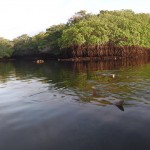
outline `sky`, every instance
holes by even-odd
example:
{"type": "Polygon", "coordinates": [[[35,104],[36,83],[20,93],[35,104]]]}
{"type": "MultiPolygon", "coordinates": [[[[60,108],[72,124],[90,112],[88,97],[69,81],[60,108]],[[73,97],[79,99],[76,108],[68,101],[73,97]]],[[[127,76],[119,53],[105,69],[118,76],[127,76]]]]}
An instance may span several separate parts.
{"type": "Polygon", "coordinates": [[[85,10],[89,13],[99,13],[100,10],[112,10],[131,9],[136,12],[141,12],[150,13],[150,0],[0,0],[0,37],[3,37],[11,40],[23,34],[27,34],[31,36],[36,34],[42,31],[45,31],[47,27],[61,23],[66,23],[69,18],[74,15],[74,13],[79,11],[81,10],[85,10]]]}

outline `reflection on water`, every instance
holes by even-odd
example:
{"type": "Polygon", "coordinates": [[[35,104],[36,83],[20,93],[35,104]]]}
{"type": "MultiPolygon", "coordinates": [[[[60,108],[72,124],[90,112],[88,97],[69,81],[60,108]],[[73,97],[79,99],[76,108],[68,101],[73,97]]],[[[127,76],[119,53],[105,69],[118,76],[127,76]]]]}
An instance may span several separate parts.
{"type": "Polygon", "coordinates": [[[22,62],[0,63],[0,150],[50,150],[88,150],[109,149],[122,150],[131,149],[142,150],[140,149],[149,150],[150,148],[149,140],[150,138],[150,120],[149,116],[150,106],[150,65],[147,60],[119,60],[115,61],[95,62],[78,63],[49,61],[44,64],[37,64],[30,62],[22,62]]]}

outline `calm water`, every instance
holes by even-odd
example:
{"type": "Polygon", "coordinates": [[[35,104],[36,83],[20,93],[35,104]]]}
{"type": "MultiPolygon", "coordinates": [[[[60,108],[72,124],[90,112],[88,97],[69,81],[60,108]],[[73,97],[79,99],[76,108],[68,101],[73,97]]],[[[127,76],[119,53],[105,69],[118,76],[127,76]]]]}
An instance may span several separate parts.
{"type": "Polygon", "coordinates": [[[108,150],[112,149],[117,150],[150,150],[150,64],[142,61],[124,61],[88,63],[65,63],[52,61],[39,65],[29,62],[0,63],[0,150],[108,150]],[[123,110],[121,110],[114,104],[122,100],[124,100],[123,110]],[[92,87],[96,88],[97,95],[93,96],[92,87]],[[112,74],[116,75],[113,79],[112,74]]]}

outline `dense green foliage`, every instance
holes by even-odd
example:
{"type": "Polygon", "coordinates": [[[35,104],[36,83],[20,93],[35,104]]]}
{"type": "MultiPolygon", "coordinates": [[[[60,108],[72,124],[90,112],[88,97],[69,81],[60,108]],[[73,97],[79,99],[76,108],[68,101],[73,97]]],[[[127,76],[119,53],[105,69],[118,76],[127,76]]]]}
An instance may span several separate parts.
{"type": "Polygon", "coordinates": [[[47,29],[46,28],[45,38],[47,42],[46,44],[48,48],[48,50],[51,54],[55,55],[59,55],[60,51],[59,42],[61,38],[63,31],[66,27],[66,25],[64,24],[58,24],[60,25],[56,25],[51,27],[47,29]]]}
{"type": "Polygon", "coordinates": [[[33,41],[32,38],[25,34],[23,35],[22,35],[17,38],[13,40],[14,46],[13,45],[14,51],[13,56],[23,56],[35,54],[37,51],[36,45],[33,41]]]}
{"type": "Polygon", "coordinates": [[[62,43],[61,47],[63,48],[72,46],[73,45],[92,45],[99,44],[97,45],[105,44],[109,42],[113,42],[114,44],[123,46],[126,45],[130,46],[132,45],[136,45],[150,48],[150,14],[135,14],[133,11],[129,10],[123,10],[121,11],[102,11],[97,15],[89,15],[86,19],[84,15],[79,21],[75,23],[73,22],[67,29],[63,31],[62,38],[61,36],[62,43]]]}
{"type": "Polygon", "coordinates": [[[12,43],[8,40],[3,38],[0,38],[0,58],[7,58],[12,56],[13,51],[12,47],[13,47],[12,43]]]}
{"type": "Polygon", "coordinates": [[[150,48],[150,14],[140,13],[135,13],[131,10],[111,11],[102,11],[98,14],[90,14],[83,10],[78,12],[74,16],[70,18],[66,24],[61,24],[52,26],[47,29],[46,28],[46,32],[42,32],[32,37],[25,34],[15,39],[11,42],[2,38],[0,40],[0,58],[6,57],[10,57],[13,51],[13,56],[24,56],[44,54],[49,54],[57,57],[61,53],[63,53],[63,49],[68,49],[75,46],[87,46],[104,45],[110,43],[117,46],[130,46],[134,45],[147,48],[150,48]]]}

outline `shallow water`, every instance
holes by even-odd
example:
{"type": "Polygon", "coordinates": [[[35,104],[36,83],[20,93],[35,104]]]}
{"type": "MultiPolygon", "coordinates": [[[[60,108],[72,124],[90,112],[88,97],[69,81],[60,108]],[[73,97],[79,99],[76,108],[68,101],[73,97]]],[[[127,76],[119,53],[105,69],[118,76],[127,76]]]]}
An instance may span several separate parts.
{"type": "Polygon", "coordinates": [[[142,61],[109,61],[93,63],[65,63],[52,61],[41,64],[37,64],[24,62],[0,63],[0,150],[101,150],[107,150],[111,149],[120,150],[142,150],[140,149],[149,150],[150,148],[150,68],[150,64],[142,61]],[[119,109],[115,104],[120,101],[124,101],[123,109],[119,109]],[[96,95],[93,95],[93,86],[96,90],[96,95]]]}

